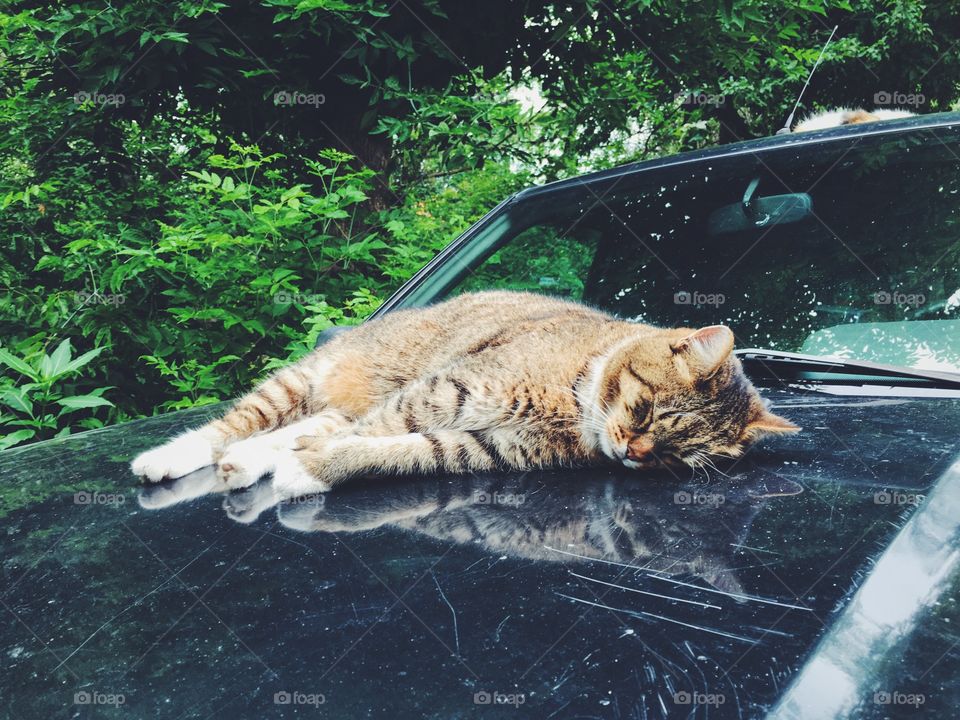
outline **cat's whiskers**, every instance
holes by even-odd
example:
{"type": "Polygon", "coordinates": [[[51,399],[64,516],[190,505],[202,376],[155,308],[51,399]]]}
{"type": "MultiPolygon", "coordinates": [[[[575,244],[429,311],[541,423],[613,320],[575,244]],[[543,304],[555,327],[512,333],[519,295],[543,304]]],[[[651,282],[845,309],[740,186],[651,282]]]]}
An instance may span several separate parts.
{"type": "Polygon", "coordinates": [[[694,477],[697,470],[703,469],[708,481],[710,477],[708,468],[725,477],[730,479],[729,475],[718,468],[715,463],[711,458],[711,455],[724,456],[720,453],[711,453],[705,450],[695,450],[685,457],[683,461],[691,467],[694,471],[694,477]]]}
{"type": "Polygon", "coordinates": [[[704,454],[700,461],[704,467],[709,467],[716,472],[721,475],[729,479],[730,479],[730,476],[719,469],[714,462],[710,459],[709,454],[704,454]]]}

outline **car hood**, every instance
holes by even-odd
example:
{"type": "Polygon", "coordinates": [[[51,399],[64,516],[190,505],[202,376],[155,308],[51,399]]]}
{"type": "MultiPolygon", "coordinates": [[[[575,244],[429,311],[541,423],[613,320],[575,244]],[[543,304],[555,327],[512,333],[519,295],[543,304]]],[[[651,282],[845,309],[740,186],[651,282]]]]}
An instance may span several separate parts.
{"type": "Polygon", "coordinates": [[[539,717],[884,717],[894,703],[949,718],[958,703],[957,588],[960,400],[838,397],[772,388],[765,393],[777,411],[805,427],[801,434],[761,445],[737,462],[694,476],[644,475],[618,468],[368,481],[325,495],[275,504],[266,482],[239,493],[220,493],[210,470],[141,490],[127,468],[130,457],[212,414],[210,409],[177,413],[0,453],[3,501],[3,709],[12,717],[88,717],[122,706],[137,717],[262,717],[320,710],[328,717],[466,717],[481,712],[512,717],[519,706],[539,717]]]}

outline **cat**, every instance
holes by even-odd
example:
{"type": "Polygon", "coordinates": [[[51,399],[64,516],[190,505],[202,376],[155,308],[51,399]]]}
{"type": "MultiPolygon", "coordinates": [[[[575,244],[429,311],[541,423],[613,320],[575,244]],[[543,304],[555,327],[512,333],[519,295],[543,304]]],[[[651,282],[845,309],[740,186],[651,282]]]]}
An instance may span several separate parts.
{"type": "Polygon", "coordinates": [[[285,498],[324,492],[348,480],[367,475],[403,475],[578,466],[617,462],[630,468],[697,467],[710,464],[714,456],[738,457],[753,441],[766,435],[797,432],[796,426],[768,410],[733,354],[734,335],[726,326],[668,329],[627,322],[586,306],[559,298],[509,291],[468,293],[427,308],[394,311],[338,336],[298,362],[276,373],[238,401],[224,416],[134,458],[130,469],[150,481],[182,476],[212,463],[225,488],[243,488],[272,471],[274,492],[285,498]]]}
{"type": "Polygon", "coordinates": [[[806,132],[853,124],[895,119],[915,116],[912,112],[901,110],[882,109],[867,111],[861,108],[851,109],[842,108],[834,110],[823,111],[810,115],[800,122],[793,128],[792,132],[806,132]]]}

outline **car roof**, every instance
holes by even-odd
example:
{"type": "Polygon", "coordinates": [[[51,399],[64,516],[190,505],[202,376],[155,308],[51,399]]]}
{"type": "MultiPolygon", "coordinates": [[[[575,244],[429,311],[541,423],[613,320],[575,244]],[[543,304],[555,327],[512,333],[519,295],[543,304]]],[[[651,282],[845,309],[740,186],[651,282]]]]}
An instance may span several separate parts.
{"type": "Polygon", "coordinates": [[[864,137],[882,135],[891,135],[923,129],[952,127],[960,123],[960,112],[944,112],[896,119],[846,125],[820,130],[776,135],[660,157],[653,159],[629,163],[605,170],[593,172],[524,189],[510,198],[515,201],[586,184],[677,165],[758,153],[794,146],[815,145],[846,140],[852,137],[864,137]]]}

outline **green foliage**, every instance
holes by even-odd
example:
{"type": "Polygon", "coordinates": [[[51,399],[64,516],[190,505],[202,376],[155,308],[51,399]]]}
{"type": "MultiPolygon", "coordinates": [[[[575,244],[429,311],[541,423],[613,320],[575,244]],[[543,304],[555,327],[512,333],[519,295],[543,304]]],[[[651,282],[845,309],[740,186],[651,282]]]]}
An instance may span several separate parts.
{"type": "Polygon", "coordinates": [[[538,292],[543,292],[578,300],[583,297],[584,285],[594,254],[595,243],[584,242],[579,233],[571,234],[568,227],[560,230],[554,227],[537,225],[522,232],[506,246],[491,255],[460,287],[458,291],[470,291],[493,288],[538,292]]]}
{"type": "Polygon", "coordinates": [[[0,378],[0,425],[12,431],[0,437],[0,450],[26,441],[67,435],[76,427],[87,429],[101,427],[103,423],[94,410],[114,405],[102,396],[110,387],[98,387],[84,394],[78,394],[75,377],[104,350],[101,346],[73,358],[70,340],[63,340],[50,355],[37,348],[21,356],[0,346],[0,363],[20,377],[16,380],[7,375],[0,378]],[[87,411],[79,421],[73,414],[79,411],[87,411]]]}

